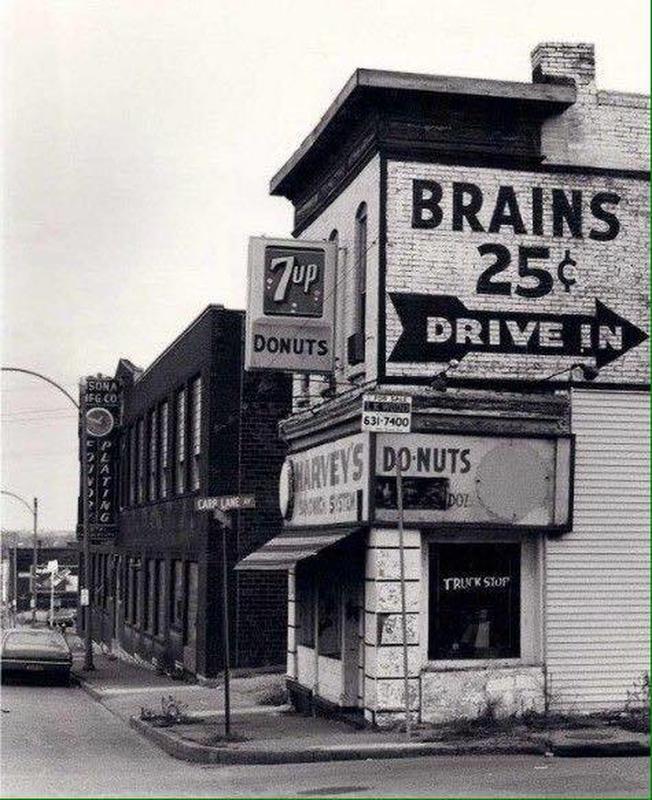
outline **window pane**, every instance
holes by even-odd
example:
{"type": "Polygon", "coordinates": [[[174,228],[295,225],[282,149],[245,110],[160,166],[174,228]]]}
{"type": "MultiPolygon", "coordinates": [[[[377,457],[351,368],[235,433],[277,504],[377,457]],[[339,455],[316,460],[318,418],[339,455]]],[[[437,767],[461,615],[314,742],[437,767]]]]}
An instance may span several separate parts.
{"type": "Polygon", "coordinates": [[[328,583],[323,583],[319,585],[318,602],[318,651],[320,655],[335,657],[341,657],[340,612],[340,595],[339,586],[328,583]]]}
{"type": "Polygon", "coordinates": [[[145,439],[144,420],[140,419],[137,424],[137,469],[138,479],[137,483],[138,487],[138,502],[141,503],[145,501],[145,439]]]}
{"type": "Polygon", "coordinates": [[[429,657],[433,659],[465,659],[518,657],[520,653],[520,544],[497,543],[493,544],[433,544],[430,548],[430,579],[429,657]]]}
{"type": "Polygon", "coordinates": [[[176,489],[177,493],[183,493],[185,490],[185,466],[186,444],[186,390],[182,389],[177,396],[176,433],[176,489]]]}
{"type": "Polygon", "coordinates": [[[168,403],[164,402],[161,406],[160,413],[160,424],[159,422],[161,440],[160,449],[160,473],[159,477],[160,497],[163,499],[167,497],[167,472],[169,465],[169,461],[168,422],[169,418],[168,413],[168,403]]]}
{"type": "Polygon", "coordinates": [[[165,631],[165,608],[166,586],[166,576],[165,561],[162,560],[158,562],[158,589],[156,633],[160,635],[165,631]]]}
{"type": "Polygon", "coordinates": [[[190,489],[195,490],[199,489],[200,475],[201,433],[201,377],[197,377],[191,384],[191,424],[190,428],[191,438],[191,476],[190,489]]]}
{"type": "Polygon", "coordinates": [[[314,647],[314,576],[301,571],[300,565],[297,571],[295,596],[296,600],[296,638],[297,644],[303,645],[309,647],[314,647]]]}
{"type": "Polygon", "coordinates": [[[158,456],[158,416],[155,408],[150,415],[149,448],[149,500],[155,500],[157,495],[157,476],[158,466],[157,462],[158,456]]]}

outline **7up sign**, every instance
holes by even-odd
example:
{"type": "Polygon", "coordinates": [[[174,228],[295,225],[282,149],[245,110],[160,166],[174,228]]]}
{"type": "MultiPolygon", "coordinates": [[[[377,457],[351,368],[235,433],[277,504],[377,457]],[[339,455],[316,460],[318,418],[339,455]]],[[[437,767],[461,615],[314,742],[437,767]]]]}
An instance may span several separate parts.
{"type": "Polygon", "coordinates": [[[330,242],[323,242],[251,238],[249,248],[246,369],[304,372],[331,372],[333,363],[333,304],[336,246],[330,242]]]}

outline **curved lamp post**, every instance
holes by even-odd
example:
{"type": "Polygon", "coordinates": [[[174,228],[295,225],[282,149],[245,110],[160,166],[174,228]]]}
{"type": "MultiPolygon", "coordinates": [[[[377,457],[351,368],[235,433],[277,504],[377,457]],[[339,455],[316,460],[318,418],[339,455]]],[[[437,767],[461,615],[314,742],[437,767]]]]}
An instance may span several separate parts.
{"type": "MultiPolygon", "coordinates": [[[[88,597],[88,604],[85,609],[84,641],[85,645],[84,670],[94,670],[91,633],[90,550],[90,539],[88,529],[88,497],[85,484],[82,488],[82,519],[84,566],[84,587],[87,591],[88,597]]],[[[51,385],[64,395],[83,416],[84,408],[70,393],[57,382],[45,375],[36,371],[23,368],[2,366],[2,372],[10,372],[26,374],[37,378],[51,385]]],[[[81,450],[84,459],[86,455],[86,424],[80,424],[81,450]]],[[[35,560],[34,572],[36,573],[36,562],[35,560]]],[[[35,609],[32,614],[34,619],[35,609]]]]}
{"type": "MultiPolygon", "coordinates": [[[[25,506],[32,516],[33,520],[33,557],[31,587],[32,602],[31,603],[31,611],[32,625],[36,620],[36,604],[37,600],[36,583],[38,555],[38,541],[37,537],[38,517],[38,499],[34,496],[32,504],[14,492],[2,489],[0,492],[2,495],[10,497],[18,501],[25,506]]],[[[14,595],[15,611],[17,611],[17,599],[14,595]]],[[[16,569],[16,565],[14,565],[14,570],[16,569]]],[[[14,580],[16,579],[16,575],[14,575],[14,580]]]]}

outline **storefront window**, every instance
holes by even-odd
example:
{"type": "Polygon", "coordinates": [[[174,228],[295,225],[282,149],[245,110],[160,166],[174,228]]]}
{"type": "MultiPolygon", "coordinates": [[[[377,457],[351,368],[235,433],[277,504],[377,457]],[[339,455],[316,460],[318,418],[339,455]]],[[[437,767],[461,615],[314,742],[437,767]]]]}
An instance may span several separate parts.
{"type": "Polygon", "coordinates": [[[297,644],[309,647],[314,647],[314,576],[301,571],[301,567],[299,567],[296,574],[295,594],[296,612],[296,636],[297,644]]]}
{"type": "Polygon", "coordinates": [[[327,583],[320,583],[318,594],[318,654],[337,658],[341,657],[340,595],[340,590],[338,585],[331,582],[327,583]]]}
{"type": "Polygon", "coordinates": [[[520,657],[520,543],[476,544],[439,544],[430,545],[429,583],[429,659],[482,659],[520,657]]]}

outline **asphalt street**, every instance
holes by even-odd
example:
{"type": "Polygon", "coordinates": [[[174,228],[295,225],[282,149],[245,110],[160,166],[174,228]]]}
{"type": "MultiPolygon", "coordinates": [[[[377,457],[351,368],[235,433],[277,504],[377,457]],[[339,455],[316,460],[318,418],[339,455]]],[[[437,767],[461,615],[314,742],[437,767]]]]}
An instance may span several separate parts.
{"type": "Polygon", "coordinates": [[[515,798],[580,797],[606,798],[649,797],[648,760],[644,758],[566,759],[529,756],[446,757],[268,766],[220,766],[190,765],[167,756],[127,727],[125,723],[77,687],[11,684],[2,686],[1,775],[1,797],[221,797],[320,797],[365,797],[400,796],[446,798],[467,797],[515,798]]]}

